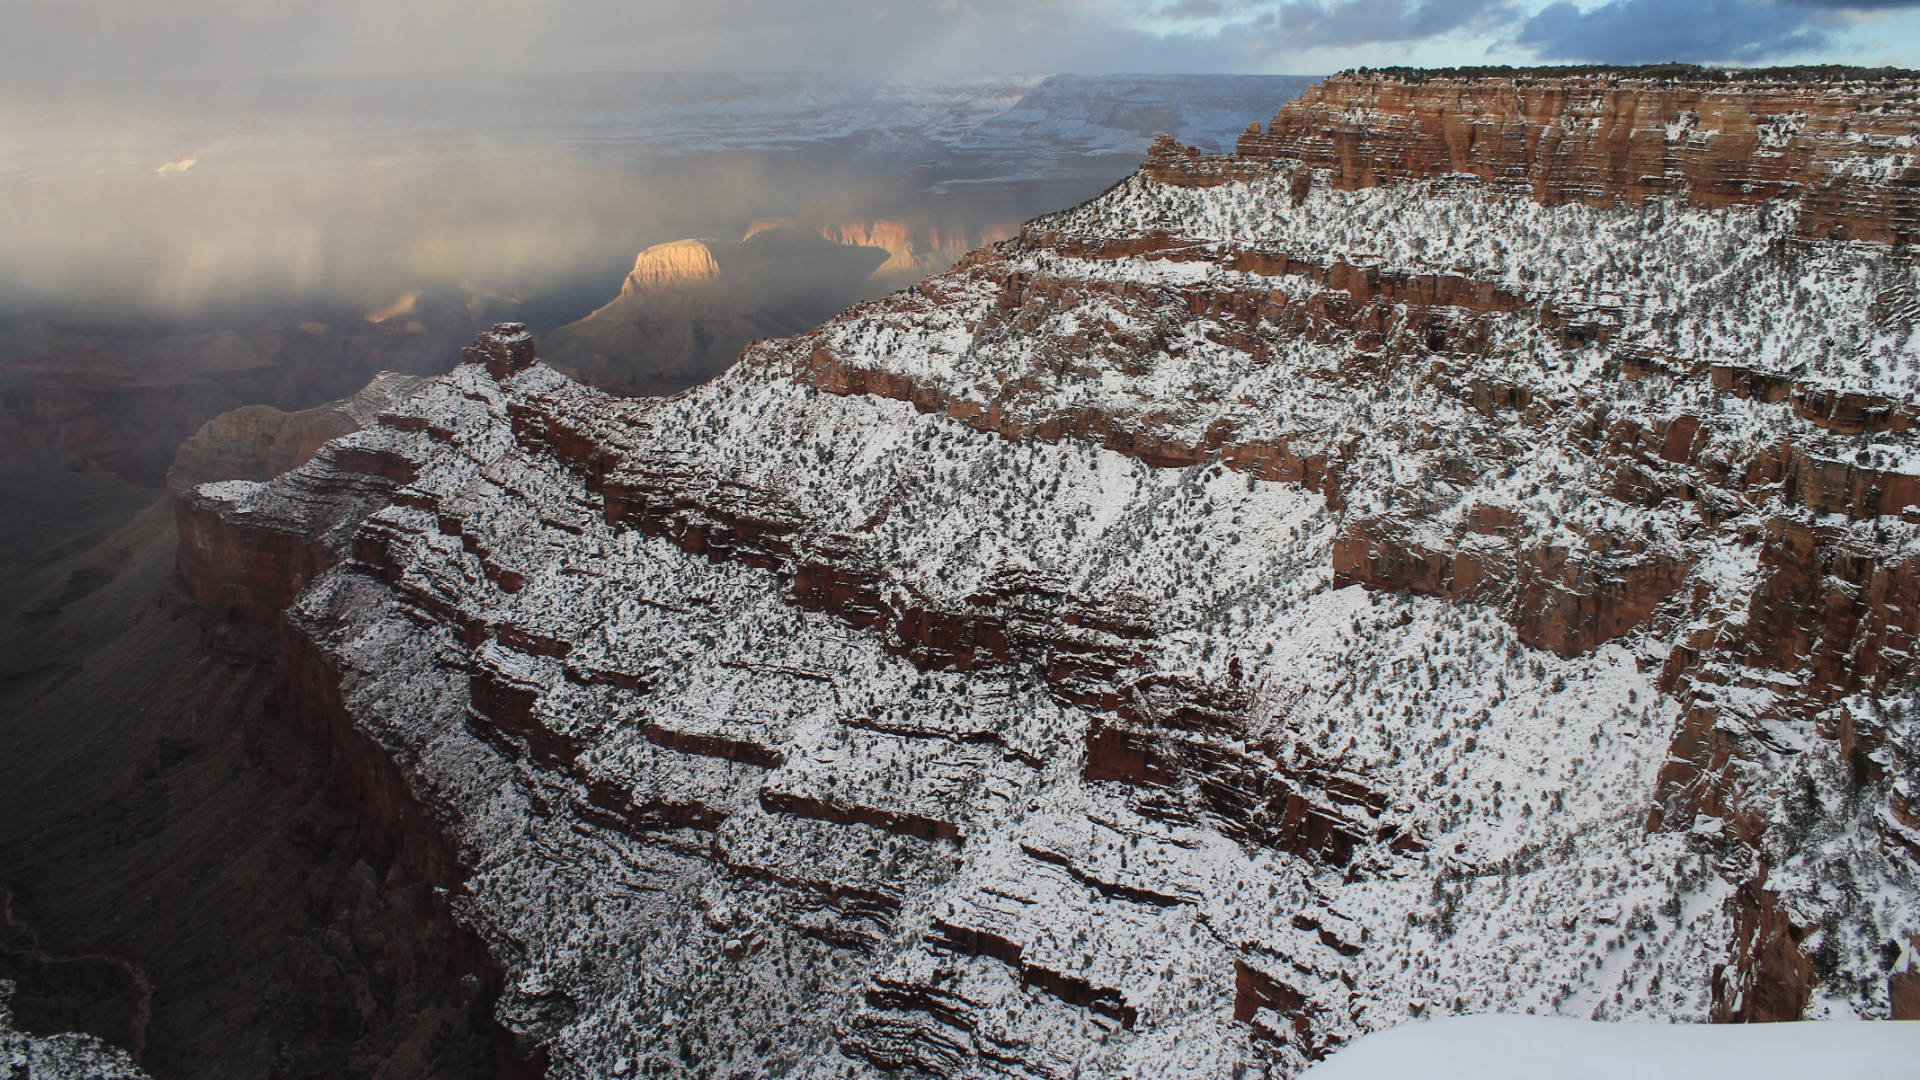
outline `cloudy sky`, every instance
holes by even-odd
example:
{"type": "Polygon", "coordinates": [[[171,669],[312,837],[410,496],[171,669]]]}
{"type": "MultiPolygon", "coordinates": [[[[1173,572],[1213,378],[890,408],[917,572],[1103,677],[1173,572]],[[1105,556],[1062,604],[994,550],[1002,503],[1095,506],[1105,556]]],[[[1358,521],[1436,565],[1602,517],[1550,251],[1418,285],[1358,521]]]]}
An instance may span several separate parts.
{"type": "Polygon", "coordinates": [[[1747,64],[1814,61],[1920,66],[1920,0],[1041,0],[159,0],[5,0],[0,3],[0,78],[71,79],[486,71],[757,69],[852,71],[906,77],[1015,72],[1213,71],[1319,73],[1355,65],[1687,61],[1747,64]]]}

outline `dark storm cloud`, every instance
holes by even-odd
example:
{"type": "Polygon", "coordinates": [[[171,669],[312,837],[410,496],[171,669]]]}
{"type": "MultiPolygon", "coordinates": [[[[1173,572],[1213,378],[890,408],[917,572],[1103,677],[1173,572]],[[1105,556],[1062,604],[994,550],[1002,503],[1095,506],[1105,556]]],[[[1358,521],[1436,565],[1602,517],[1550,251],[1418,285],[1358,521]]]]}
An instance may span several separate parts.
{"type": "Polygon", "coordinates": [[[1278,6],[1278,28],[1286,43],[1296,47],[1339,47],[1422,40],[1462,30],[1486,28],[1508,13],[1509,5],[1503,0],[1348,0],[1342,3],[1319,0],[1295,0],[1278,6]]]}
{"type": "Polygon", "coordinates": [[[1671,61],[1751,63],[1821,49],[1830,44],[1829,32],[1837,18],[1819,8],[1844,6],[1832,3],[1784,4],[1760,0],[1702,0],[1692,4],[1671,0],[1620,0],[1584,11],[1564,1],[1537,12],[1521,28],[1515,40],[1543,59],[1608,63],[1634,63],[1671,61]]]}

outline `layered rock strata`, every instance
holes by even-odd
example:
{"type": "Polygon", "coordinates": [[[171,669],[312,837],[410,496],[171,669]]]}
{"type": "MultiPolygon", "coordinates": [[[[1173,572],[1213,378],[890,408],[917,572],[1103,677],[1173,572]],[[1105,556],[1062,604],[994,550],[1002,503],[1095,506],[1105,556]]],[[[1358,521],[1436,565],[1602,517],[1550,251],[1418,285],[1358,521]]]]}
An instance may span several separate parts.
{"type": "MultiPolygon", "coordinates": [[[[1911,441],[1916,269],[1901,249],[1806,227],[1817,194],[1796,187],[1740,200],[1603,186],[1575,199],[1496,176],[1335,169],[1303,137],[1217,159],[1162,146],[1140,175],[916,287],[849,311],[807,335],[758,345],[715,383],[673,399],[622,402],[576,385],[532,358],[512,325],[481,338],[466,363],[272,483],[202,486],[185,501],[182,568],[199,593],[285,627],[283,663],[329,723],[379,745],[453,840],[468,877],[450,900],[509,971],[500,1019],[551,1056],[551,1075],[1289,1075],[1357,1034],[1419,1016],[1497,1010],[1688,1020],[1894,1014],[1905,1007],[1917,911],[1909,569],[1920,535],[1911,441]]],[[[1274,129],[1345,139],[1322,101],[1367,81],[1348,78],[1284,111],[1274,129]]],[[[1554,114],[1581,131],[1590,99],[1625,112],[1636,86],[1592,78],[1554,114]]],[[[1400,89],[1425,110],[1517,93],[1522,84],[1400,89]]],[[[1843,170],[1884,148],[1828,141],[1812,167],[1843,170]]],[[[1383,118],[1363,130],[1407,158],[1421,139],[1383,118]]],[[[1826,86],[1778,92],[1816,113],[1826,86]]]]}
{"type": "Polygon", "coordinates": [[[1339,189],[1352,190],[1400,181],[1468,174],[1503,189],[1524,192],[1543,204],[1642,205],[1650,198],[1674,198],[1708,209],[1789,199],[1799,202],[1798,235],[1904,244],[1913,241],[1920,216],[1920,165],[1909,152],[1919,99],[1911,79],[1866,73],[1812,85],[1762,73],[1734,81],[1626,74],[1491,78],[1447,75],[1412,80],[1392,75],[1350,74],[1331,78],[1282,109],[1264,131],[1253,125],[1238,141],[1239,157],[1297,163],[1320,171],[1339,189]]]}
{"type": "Polygon", "coordinates": [[[417,387],[418,377],[387,372],[376,375],[368,385],[346,399],[288,413],[269,405],[250,405],[216,416],[180,445],[166,474],[166,490],[178,496],[204,483],[226,480],[269,480],[309,460],[326,442],[369,426],[379,414],[417,387]]]}

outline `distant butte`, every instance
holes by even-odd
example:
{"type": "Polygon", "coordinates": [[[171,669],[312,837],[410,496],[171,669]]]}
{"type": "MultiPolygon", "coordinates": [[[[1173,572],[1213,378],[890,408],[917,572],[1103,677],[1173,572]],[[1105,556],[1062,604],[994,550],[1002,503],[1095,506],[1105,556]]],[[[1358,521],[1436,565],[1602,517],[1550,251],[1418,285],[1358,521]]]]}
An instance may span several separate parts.
{"type": "Polygon", "coordinates": [[[749,342],[802,330],[847,305],[863,291],[865,279],[890,256],[882,249],[840,243],[802,230],[778,228],[756,232],[743,241],[682,239],[643,249],[614,299],[585,317],[549,332],[540,345],[543,357],[572,376],[615,393],[637,396],[668,394],[703,382],[728,367],[749,342]]]}

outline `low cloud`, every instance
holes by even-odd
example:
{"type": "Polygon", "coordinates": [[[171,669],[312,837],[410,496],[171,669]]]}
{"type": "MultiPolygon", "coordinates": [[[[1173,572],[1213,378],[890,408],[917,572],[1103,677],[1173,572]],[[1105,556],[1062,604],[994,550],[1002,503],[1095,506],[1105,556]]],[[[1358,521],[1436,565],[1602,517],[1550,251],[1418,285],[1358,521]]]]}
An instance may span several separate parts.
{"type": "MultiPolygon", "coordinates": [[[[0,137],[0,159],[28,163],[0,176],[0,317],[31,315],[53,319],[187,317],[231,308],[378,311],[409,291],[435,297],[606,288],[605,279],[648,243],[688,234],[731,233],[751,214],[788,209],[788,202],[827,199],[852,186],[843,175],[817,175],[754,153],[627,163],[550,142],[525,153],[462,151],[478,141],[470,131],[372,130],[383,118],[358,112],[340,120],[337,140],[268,124],[260,135],[228,138],[217,149],[171,159],[147,149],[162,138],[145,129],[176,126],[159,120],[125,132],[91,128],[81,153],[27,153],[33,146],[0,137]],[[421,142],[448,147],[441,153],[416,149],[421,142]]],[[[91,103],[62,115],[114,115],[110,103],[91,103]]],[[[0,120],[25,110],[0,96],[0,120]]]]}
{"type": "MultiPolygon", "coordinates": [[[[1149,26],[1167,6],[1165,0],[828,0],[796,4],[781,0],[706,0],[698,5],[658,0],[342,0],[320,5],[234,0],[174,0],[157,7],[146,0],[10,0],[0,7],[0,71],[13,78],[93,79],[372,74],[428,71],[735,70],[816,70],[903,77],[1012,72],[1221,70],[1245,63],[1232,38],[1149,26]]],[[[1220,0],[1175,0],[1167,19],[1243,22],[1267,6],[1220,0]]]]}
{"type": "Polygon", "coordinates": [[[1179,1],[1161,9],[1158,14],[1167,19],[1202,20],[1219,19],[1229,14],[1228,5],[1218,0],[1177,0],[1179,1]]]}
{"type": "Polygon", "coordinates": [[[1851,12],[1873,12],[1920,8],[1920,0],[1786,0],[1796,6],[1818,8],[1851,12]]]}

